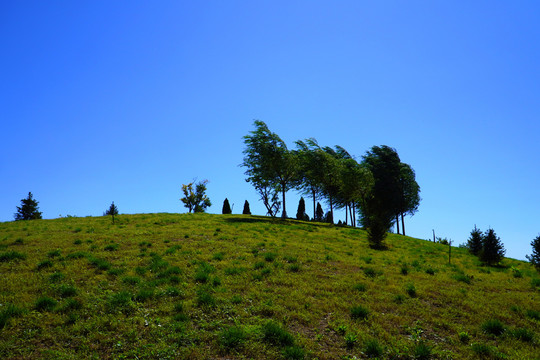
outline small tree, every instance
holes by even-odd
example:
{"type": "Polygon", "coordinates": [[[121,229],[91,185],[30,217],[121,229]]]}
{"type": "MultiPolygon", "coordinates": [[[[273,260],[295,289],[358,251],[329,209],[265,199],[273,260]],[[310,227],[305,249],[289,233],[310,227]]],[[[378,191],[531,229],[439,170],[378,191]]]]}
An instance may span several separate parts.
{"type": "Polygon", "coordinates": [[[301,197],[299,201],[298,207],[296,215],[296,219],[299,220],[306,220],[306,217],[307,215],[305,211],[305,201],[303,197],[301,197]]]}
{"type": "Polygon", "coordinates": [[[231,214],[232,212],[228,199],[226,198],[224,201],[222,209],[222,214],[231,214]]]}
{"type": "Polygon", "coordinates": [[[481,231],[475,225],[474,229],[471,231],[471,235],[467,243],[467,247],[470,253],[477,256],[481,253],[482,249],[483,236],[481,231]]]}
{"type": "Polygon", "coordinates": [[[246,199],[245,201],[242,214],[247,215],[251,215],[250,206],[248,201],[246,199]]]}
{"type": "Polygon", "coordinates": [[[38,211],[38,201],[34,200],[31,192],[29,192],[27,198],[21,200],[21,207],[17,206],[17,211],[14,215],[15,221],[22,220],[27,220],[42,219],[42,213],[38,211]]]}
{"type": "Polygon", "coordinates": [[[482,250],[480,254],[480,260],[485,264],[492,266],[498,264],[504,257],[506,251],[499,237],[497,237],[493,229],[488,229],[483,238],[482,246],[482,250]]]}
{"type": "Polygon", "coordinates": [[[112,215],[112,221],[114,225],[114,216],[119,214],[117,206],[113,203],[115,202],[113,201],[109,208],[104,212],[104,216],[112,215]]]}
{"type": "Polygon", "coordinates": [[[205,193],[206,191],[206,185],[209,181],[207,179],[195,184],[195,192],[193,189],[194,182],[187,184],[182,184],[182,189],[184,197],[180,199],[189,212],[204,212],[207,207],[211,206],[211,202],[205,193]]]}
{"type": "Polygon", "coordinates": [[[322,208],[319,202],[317,202],[316,212],[315,213],[315,217],[314,221],[322,222],[324,217],[324,213],[322,208]]]}
{"type": "Polygon", "coordinates": [[[540,272],[540,235],[539,235],[531,242],[532,250],[532,254],[530,255],[526,255],[526,257],[529,261],[536,269],[536,270],[540,272]]]}

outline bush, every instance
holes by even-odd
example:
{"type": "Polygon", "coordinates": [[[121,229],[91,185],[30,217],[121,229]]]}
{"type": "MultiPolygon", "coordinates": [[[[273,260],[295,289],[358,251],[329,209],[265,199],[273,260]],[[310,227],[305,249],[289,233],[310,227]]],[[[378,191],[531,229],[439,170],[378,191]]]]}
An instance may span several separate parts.
{"type": "Polygon", "coordinates": [[[227,350],[235,349],[242,346],[247,337],[245,332],[242,327],[238,326],[231,326],[231,327],[224,329],[220,332],[219,339],[219,345],[227,350]]]}
{"type": "Polygon", "coordinates": [[[482,329],[485,333],[490,334],[496,336],[502,335],[505,331],[505,327],[503,323],[500,320],[496,319],[491,319],[484,322],[481,326],[482,329]]]}
{"type": "Polygon", "coordinates": [[[262,329],[263,331],[263,339],[268,342],[275,345],[286,346],[292,346],[294,343],[294,338],[288,331],[283,328],[277,323],[271,320],[264,324],[262,329]]]}
{"type": "Polygon", "coordinates": [[[466,246],[470,253],[474,255],[478,255],[481,253],[482,249],[482,245],[483,239],[482,232],[478,229],[477,229],[475,224],[475,227],[471,232],[470,238],[468,239],[467,244],[466,246]]]}
{"type": "Polygon", "coordinates": [[[435,274],[435,270],[432,268],[430,267],[426,269],[425,272],[430,275],[434,275],[435,274]]]}
{"type": "Polygon", "coordinates": [[[362,306],[363,305],[360,305],[353,307],[350,312],[352,320],[353,319],[366,319],[369,315],[369,310],[362,306]]]}

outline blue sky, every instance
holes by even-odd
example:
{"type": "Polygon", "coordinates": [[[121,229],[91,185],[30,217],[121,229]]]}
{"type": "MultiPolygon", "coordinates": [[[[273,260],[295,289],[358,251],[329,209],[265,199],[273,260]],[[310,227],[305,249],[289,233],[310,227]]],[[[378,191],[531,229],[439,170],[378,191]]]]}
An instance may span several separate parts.
{"type": "MultiPolygon", "coordinates": [[[[506,246],[508,256],[521,259],[531,252],[530,243],[540,232],[540,121],[540,44],[539,5],[534,1],[203,1],[89,1],[5,2],[0,3],[0,120],[0,221],[11,221],[21,199],[32,191],[46,219],[63,215],[100,216],[114,200],[121,213],[186,212],[180,201],[182,183],[208,178],[208,194],[214,203],[209,212],[220,213],[225,196],[230,200],[234,212],[241,212],[244,199],[249,201],[253,213],[264,214],[264,208],[240,167],[244,145],[241,138],[253,129],[253,119],[262,120],[293,149],[295,140],[314,137],[323,145],[340,145],[359,158],[374,145],[391,145],[416,172],[423,200],[416,216],[405,219],[408,235],[428,239],[435,228],[437,236],[450,238],[457,244],[465,242],[475,224],[484,231],[491,226],[506,246]]],[[[295,214],[299,196],[289,191],[287,202],[289,214],[295,214]]]]}

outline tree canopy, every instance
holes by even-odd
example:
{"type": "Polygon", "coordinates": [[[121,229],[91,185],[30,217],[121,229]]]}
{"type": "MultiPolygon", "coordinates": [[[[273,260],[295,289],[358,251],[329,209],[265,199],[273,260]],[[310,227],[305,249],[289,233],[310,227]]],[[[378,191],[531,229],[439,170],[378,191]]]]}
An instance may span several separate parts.
{"type": "Polygon", "coordinates": [[[30,191],[27,198],[21,200],[21,206],[17,206],[17,211],[14,215],[15,221],[23,220],[27,220],[42,219],[42,213],[37,210],[39,209],[38,202],[33,197],[32,193],[30,191]]]}
{"type": "Polygon", "coordinates": [[[193,189],[194,182],[187,184],[182,184],[182,190],[184,197],[180,199],[189,212],[204,212],[207,207],[211,206],[211,201],[205,193],[207,188],[205,187],[209,180],[204,180],[195,184],[195,189],[193,189]]]}

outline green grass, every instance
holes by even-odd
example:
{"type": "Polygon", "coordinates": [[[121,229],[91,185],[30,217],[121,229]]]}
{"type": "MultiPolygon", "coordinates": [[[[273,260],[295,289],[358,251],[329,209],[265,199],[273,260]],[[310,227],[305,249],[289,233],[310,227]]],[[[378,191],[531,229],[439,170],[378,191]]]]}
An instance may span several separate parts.
{"type": "Polygon", "coordinates": [[[452,264],[448,266],[448,246],[393,234],[388,235],[384,252],[369,248],[364,230],[314,223],[254,216],[194,214],[138,214],[119,217],[113,226],[110,217],[68,218],[0,223],[0,358],[15,359],[48,358],[71,359],[79,358],[292,359],[414,358],[451,359],[502,358],[534,359],[540,351],[540,276],[529,264],[506,258],[498,269],[483,266],[464,249],[452,248],[452,264]]]}

